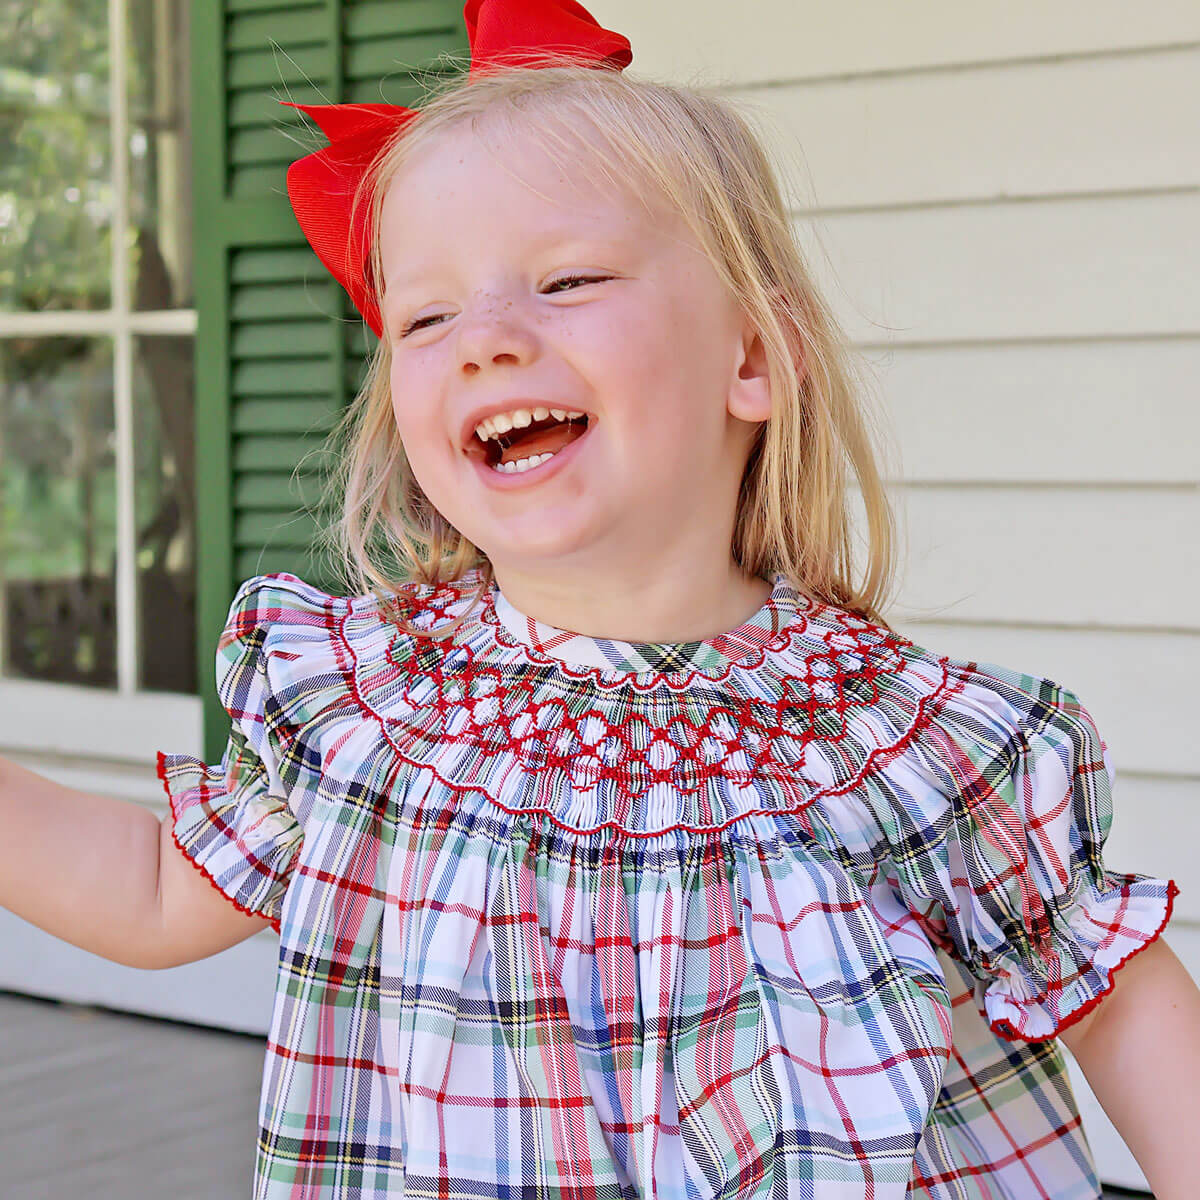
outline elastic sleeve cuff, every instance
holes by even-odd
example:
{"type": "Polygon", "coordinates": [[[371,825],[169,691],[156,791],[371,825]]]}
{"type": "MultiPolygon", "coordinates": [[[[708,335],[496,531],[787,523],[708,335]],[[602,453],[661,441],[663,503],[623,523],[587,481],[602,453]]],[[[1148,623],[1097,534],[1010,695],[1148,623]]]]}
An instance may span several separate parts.
{"type": "Polygon", "coordinates": [[[210,767],[192,756],[157,753],[157,771],[170,803],[172,836],[177,846],[219,892],[244,913],[268,918],[275,931],[279,933],[282,902],[303,837],[302,828],[282,797],[271,795],[265,786],[266,771],[239,775],[233,792],[229,791],[225,766],[210,767]]]}
{"type": "Polygon", "coordinates": [[[1171,918],[1174,899],[1180,891],[1174,880],[1138,875],[1111,873],[1108,878],[1117,886],[1101,893],[1092,893],[1088,904],[1077,904],[1067,918],[1067,926],[1038,948],[1046,967],[1045,979],[1033,980],[1019,958],[1013,957],[983,993],[986,1020],[994,1032],[1010,1041],[1039,1041],[1057,1037],[1098,1005],[1114,989],[1116,971],[1160,936],[1171,918]]]}

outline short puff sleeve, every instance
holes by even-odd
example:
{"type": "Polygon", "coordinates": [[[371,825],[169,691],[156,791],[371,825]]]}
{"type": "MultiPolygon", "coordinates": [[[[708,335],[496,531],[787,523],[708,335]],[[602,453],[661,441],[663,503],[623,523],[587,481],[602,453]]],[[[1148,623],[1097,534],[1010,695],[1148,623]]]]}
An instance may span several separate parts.
{"type": "Polygon", "coordinates": [[[246,580],[237,591],[218,642],[216,661],[217,693],[233,724],[219,765],[209,766],[191,755],[158,753],[158,773],[170,801],[173,838],[182,851],[241,912],[266,917],[278,933],[282,903],[303,838],[303,828],[289,805],[282,760],[287,732],[268,686],[264,643],[272,614],[280,613],[271,600],[268,577],[258,576],[246,580]]]}
{"type": "Polygon", "coordinates": [[[881,817],[893,886],[930,938],[983,982],[983,1014],[994,1032],[1008,1040],[1039,1041],[1055,1037],[1097,1005],[1114,986],[1114,972],[1163,932],[1179,890],[1174,881],[1107,869],[1102,854],[1111,826],[1114,773],[1107,747],[1077,695],[1052,681],[991,664],[971,663],[952,696],[889,771],[881,817]]]}

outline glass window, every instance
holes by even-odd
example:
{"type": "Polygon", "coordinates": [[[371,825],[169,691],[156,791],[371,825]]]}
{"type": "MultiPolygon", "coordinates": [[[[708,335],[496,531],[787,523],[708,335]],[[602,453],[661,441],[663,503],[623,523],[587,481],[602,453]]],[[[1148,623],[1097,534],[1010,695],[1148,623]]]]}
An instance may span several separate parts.
{"type": "Polygon", "coordinates": [[[194,292],[192,280],[187,0],[19,0],[6,6],[0,33],[0,397],[0,676],[135,691],[195,692],[194,292]]]}
{"type": "Polygon", "coordinates": [[[107,339],[82,337],[0,339],[0,385],[4,394],[3,425],[0,429],[0,477],[3,481],[5,539],[3,561],[5,643],[3,657],[5,675],[59,682],[115,686],[115,476],[111,345],[107,339]]]}
{"type": "Polygon", "coordinates": [[[107,0],[36,0],[30,3],[7,3],[0,42],[0,114],[0,308],[6,311],[96,310],[110,306],[114,183],[110,133],[112,123],[107,0]]]}

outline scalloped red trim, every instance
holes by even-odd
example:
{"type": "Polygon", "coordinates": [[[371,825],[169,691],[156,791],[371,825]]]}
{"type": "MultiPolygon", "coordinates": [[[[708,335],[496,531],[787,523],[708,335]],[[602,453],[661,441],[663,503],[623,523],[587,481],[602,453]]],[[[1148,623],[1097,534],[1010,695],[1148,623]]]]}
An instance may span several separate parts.
{"type": "MultiPolygon", "coordinates": [[[[530,663],[539,666],[553,666],[571,680],[588,682],[599,691],[621,689],[631,685],[634,690],[651,690],[663,684],[672,689],[684,690],[698,677],[711,682],[724,682],[734,670],[754,670],[764,662],[768,653],[779,653],[787,650],[793,639],[807,628],[810,614],[826,608],[818,601],[802,595],[807,607],[796,607],[771,597],[764,603],[777,627],[765,640],[756,644],[747,643],[740,652],[726,649],[751,623],[746,623],[735,630],[696,644],[719,644],[716,651],[729,660],[723,668],[683,668],[673,671],[659,672],[649,668],[641,671],[622,671],[614,667],[601,667],[559,658],[534,645],[515,638],[500,618],[495,605],[495,591],[488,590],[480,616],[481,622],[489,627],[495,641],[506,649],[519,653],[530,663]],[[804,621],[797,630],[794,626],[796,615],[804,621]]],[[[759,633],[767,632],[753,627],[759,633]]]]}
{"type": "Polygon", "coordinates": [[[1097,1006],[1114,989],[1116,973],[1135,956],[1154,942],[1162,933],[1169,921],[1172,914],[1174,898],[1180,891],[1174,880],[1168,879],[1167,900],[1165,914],[1161,923],[1151,936],[1134,948],[1110,969],[1107,986],[1078,1009],[1061,1020],[1055,1030],[1048,1034],[1035,1037],[1022,1036],[1007,1018],[1001,1017],[994,1022],[989,1022],[989,1026],[995,1033],[1009,1041],[1020,1042],[1040,1042],[1059,1037],[1064,1029],[1068,1028],[1080,1020],[1097,1006]]]}
{"type": "Polygon", "coordinates": [[[270,917],[265,914],[251,910],[223,890],[204,866],[198,862],[180,841],[176,832],[176,823],[178,819],[176,797],[172,792],[165,771],[165,762],[167,755],[158,750],[156,764],[157,773],[167,795],[171,814],[171,833],[174,843],[211,886],[240,912],[248,916],[268,920],[276,933],[281,933],[281,922],[279,918],[270,917]]]}
{"type": "MultiPolygon", "coordinates": [[[[345,629],[346,622],[360,615],[350,607],[340,613],[334,605],[324,604],[323,613],[341,673],[359,710],[378,724],[383,737],[400,760],[415,768],[427,771],[452,793],[480,792],[491,804],[510,815],[538,814],[563,831],[578,834],[591,834],[607,828],[616,836],[639,838],[658,837],[679,829],[693,833],[716,833],[755,814],[798,813],[825,795],[838,795],[853,790],[869,773],[903,753],[921,730],[944,708],[950,697],[965,688],[975,667],[974,660],[952,674],[949,655],[933,655],[925,650],[926,660],[940,668],[941,677],[931,692],[916,699],[916,712],[908,728],[892,745],[873,748],[858,771],[848,780],[811,791],[795,803],[779,807],[747,809],[719,825],[690,825],[683,822],[650,831],[631,830],[612,819],[584,829],[567,823],[555,816],[548,805],[512,807],[504,804],[482,786],[446,778],[429,760],[415,758],[404,752],[389,732],[387,718],[377,711],[364,696],[358,684],[358,658],[345,629]]],[[[856,623],[858,627],[882,630],[887,636],[892,649],[915,645],[909,639],[893,634],[848,612],[837,617],[856,623]]],[[[795,627],[789,624],[777,635],[790,640],[795,627]]],[[[564,665],[559,659],[549,659],[556,668],[564,665]]],[[[629,673],[621,678],[640,677],[645,673],[629,673]]],[[[708,775],[718,776],[723,773],[709,770],[708,775]]],[[[656,678],[670,680],[666,673],[656,678]]],[[[599,668],[586,668],[589,673],[599,668]]]]}

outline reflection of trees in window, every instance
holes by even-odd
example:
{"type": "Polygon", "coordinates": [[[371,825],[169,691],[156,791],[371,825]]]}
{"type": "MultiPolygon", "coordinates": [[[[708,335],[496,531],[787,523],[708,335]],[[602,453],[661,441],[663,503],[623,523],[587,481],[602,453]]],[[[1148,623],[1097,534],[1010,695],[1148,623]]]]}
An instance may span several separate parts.
{"type": "Polygon", "coordinates": [[[3,487],[3,545],[0,549],[0,670],[12,676],[113,686],[117,681],[117,563],[131,564],[136,577],[137,678],[124,683],[151,689],[194,691],[195,496],[193,425],[193,313],[170,311],[191,303],[186,0],[116,0],[125,13],[124,46],[109,46],[109,0],[0,0],[0,343],[0,483],[3,487]],[[116,55],[125,64],[128,161],[113,161],[109,72],[116,55]],[[132,492],[133,536],[118,531],[119,470],[132,492]],[[36,313],[19,327],[5,330],[5,314],[36,313]],[[128,280],[128,290],[114,286],[115,271],[128,280]],[[126,170],[125,193],[116,186],[119,169],[126,170]]]}
{"type": "Polygon", "coordinates": [[[98,309],[108,307],[111,288],[111,231],[113,192],[110,138],[108,0],[0,0],[3,58],[0,89],[0,310],[31,311],[98,309]]]}
{"type": "Polygon", "coordinates": [[[9,338],[0,343],[5,364],[3,454],[5,485],[5,666],[7,674],[53,681],[109,684],[114,681],[112,580],[116,553],[110,346],[106,338],[9,338]]]}

